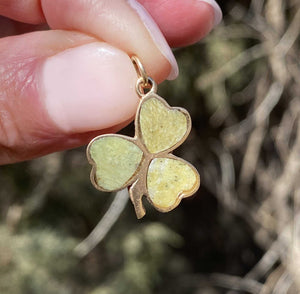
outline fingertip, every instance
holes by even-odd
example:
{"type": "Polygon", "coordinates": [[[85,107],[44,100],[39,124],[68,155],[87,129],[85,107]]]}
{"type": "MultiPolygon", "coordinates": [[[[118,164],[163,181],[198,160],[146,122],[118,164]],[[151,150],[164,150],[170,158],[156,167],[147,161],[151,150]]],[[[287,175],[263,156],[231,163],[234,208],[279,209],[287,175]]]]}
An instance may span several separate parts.
{"type": "Polygon", "coordinates": [[[0,14],[2,15],[21,22],[31,24],[40,24],[45,22],[45,18],[42,10],[40,1],[36,0],[29,0],[25,1],[15,0],[1,0],[0,7],[0,14]]]}
{"type": "Polygon", "coordinates": [[[214,12],[214,26],[216,26],[222,21],[223,15],[222,11],[220,7],[216,1],[214,0],[199,0],[206,3],[213,8],[214,12]]]}
{"type": "Polygon", "coordinates": [[[220,8],[214,0],[190,0],[186,1],[176,0],[169,1],[161,0],[154,1],[148,0],[139,0],[149,12],[160,28],[171,47],[180,47],[190,45],[196,43],[209,33],[213,28],[216,25],[222,20],[222,13],[220,8]]]}
{"type": "Polygon", "coordinates": [[[56,55],[47,58],[41,69],[41,77],[40,81],[43,92],[42,96],[48,113],[53,122],[65,133],[82,133],[96,130],[109,128],[129,120],[134,115],[138,102],[138,97],[135,91],[136,73],[128,55],[122,51],[108,44],[99,42],[95,42],[66,50],[56,55]]]}

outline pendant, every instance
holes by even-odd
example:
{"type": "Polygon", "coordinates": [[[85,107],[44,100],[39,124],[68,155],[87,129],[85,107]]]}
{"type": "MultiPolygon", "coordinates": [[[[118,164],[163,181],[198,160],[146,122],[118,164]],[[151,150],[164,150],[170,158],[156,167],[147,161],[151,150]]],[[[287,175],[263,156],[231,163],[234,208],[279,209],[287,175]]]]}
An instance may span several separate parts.
{"type": "Polygon", "coordinates": [[[133,55],[132,60],[139,77],[136,84],[136,90],[141,100],[138,107],[135,119],[135,137],[113,134],[102,135],[95,138],[90,142],[87,148],[87,157],[92,166],[91,181],[98,190],[108,192],[117,191],[128,187],[131,200],[134,206],[137,218],[141,218],[146,214],[142,202],[142,197],[145,196],[156,209],[162,212],[167,212],[175,208],[183,198],[189,197],[197,191],[200,185],[200,177],[196,169],[190,163],[170,153],[186,139],[191,129],[191,119],[189,114],[185,109],[177,107],[170,107],[165,100],[156,94],[157,86],[154,80],[148,77],[139,59],[133,55]]]}

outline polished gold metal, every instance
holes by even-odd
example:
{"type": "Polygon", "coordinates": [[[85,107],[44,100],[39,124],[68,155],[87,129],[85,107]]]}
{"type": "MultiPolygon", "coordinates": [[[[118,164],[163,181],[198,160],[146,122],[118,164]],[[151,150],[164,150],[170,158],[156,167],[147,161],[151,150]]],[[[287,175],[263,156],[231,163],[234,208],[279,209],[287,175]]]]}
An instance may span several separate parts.
{"type": "Polygon", "coordinates": [[[156,93],[157,91],[157,85],[155,81],[150,77],[148,76],[144,67],[141,62],[137,56],[132,56],[131,59],[137,73],[138,77],[136,84],[136,91],[140,98],[141,98],[146,94],[144,90],[148,90],[148,94],[149,92],[156,93]]]}
{"type": "Polygon", "coordinates": [[[200,185],[200,177],[196,169],[189,162],[177,157],[171,153],[172,151],[184,142],[191,130],[191,119],[189,114],[185,109],[177,107],[170,107],[166,101],[155,93],[157,88],[155,81],[149,77],[145,78],[146,73],[141,63],[135,55],[132,59],[137,71],[139,77],[136,86],[136,90],[141,99],[135,118],[135,137],[127,137],[127,136],[111,134],[98,136],[91,141],[87,148],[87,156],[89,161],[93,167],[91,173],[91,181],[98,190],[103,191],[111,192],[111,190],[107,190],[98,185],[96,176],[97,164],[91,156],[90,149],[95,142],[106,137],[117,137],[132,142],[143,152],[143,156],[132,177],[122,185],[115,191],[123,189],[128,186],[130,198],[134,206],[137,218],[142,218],[145,214],[145,210],[142,203],[142,197],[146,196],[149,202],[158,210],[162,212],[167,212],[175,208],[183,198],[189,197],[197,191],[200,185]],[[151,153],[148,149],[143,137],[140,121],[140,116],[143,104],[150,99],[155,99],[162,104],[165,109],[183,114],[186,120],[186,130],[182,137],[176,143],[161,151],[151,153]],[[149,194],[147,183],[148,170],[151,163],[154,158],[173,159],[191,168],[195,176],[195,184],[186,191],[181,191],[177,194],[173,204],[167,207],[163,207],[153,202],[149,194]],[[146,88],[150,91],[146,94],[144,94],[146,88]],[[144,83],[146,79],[148,83],[144,83]]]}
{"type": "Polygon", "coordinates": [[[142,98],[146,95],[145,90],[148,90],[148,93],[156,93],[157,91],[157,85],[155,81],[152,78],[148,77],[148,83],[146,84],[144,84],[144,81],[142,77],[141,77],[137,80],[136,85],[136,91],[140,98],[142,98]]]}
{"type": "Polygon", "coordinates": [[[149,77],[148,76],[144,67],[141,62],[137,56],[132,56],[131,59],[135,68],[136,71],[139,77],[142,78],[143,84],[145,86],[147,86],[149,81],[148,80],[149,77]]]}

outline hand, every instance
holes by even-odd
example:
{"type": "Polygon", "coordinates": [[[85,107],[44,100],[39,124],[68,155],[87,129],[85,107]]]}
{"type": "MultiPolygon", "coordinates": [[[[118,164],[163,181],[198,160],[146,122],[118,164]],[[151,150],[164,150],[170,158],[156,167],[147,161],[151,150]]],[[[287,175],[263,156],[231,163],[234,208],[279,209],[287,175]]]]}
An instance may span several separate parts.
{"type": "Polygon", "coordinates": [[[167,78],[174,79],[179,74],[176,61],[167,43],[177,47],[191,44],[201,39],[221,20],[221,12],[217,4],[212,0],[140,0],[140,4],[133,0],[18,0],[0,0],[0,19],[0,36],[22,32],[28,32],[21,35],[10,36],[0,39],[0,165],[33,158],[56,151],[75,147],[85,144],[93,137],[102,133],[117,131],[131,121],[134,116],[138,102],[134,87],[136,79],[136,73],[128,56],[135,54],[141,59],[149,75],[159,82],[167,78]],[[34,31],[47,25],[53,30],[34,31]],[[155,21],[149,16],[144,7],[149,11],[155,21]],[[14,23],[15,20],[26,24],[14,23]]]}

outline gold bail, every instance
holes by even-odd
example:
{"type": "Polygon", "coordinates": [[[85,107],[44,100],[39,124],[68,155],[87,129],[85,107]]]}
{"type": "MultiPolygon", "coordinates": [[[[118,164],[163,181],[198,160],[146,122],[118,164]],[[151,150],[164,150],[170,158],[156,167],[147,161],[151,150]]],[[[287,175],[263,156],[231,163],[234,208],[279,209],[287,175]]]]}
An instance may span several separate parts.
{"type": "Polygon", "coordinates": [[[144,67],[138,57],[134,55],[131,58],[132,61],[136,71],[139,77],[143,79],[143,82],[145,86],[148,85],[148,76],[144,67]]]}
{"type": "Polygon", "coordinates": [[[136,57],[135,55],[131,57],[131,60],[134,66],[138,76],[138,79],[136,85],[136,91],[139,96],[142,97],[145,95],[145,90],[148,90],[148,92],[156,92],[157,90],[157,85],[155,81],[150,77],[147,74],[145,69],[143,65],[137,56],[136,57]]]}

